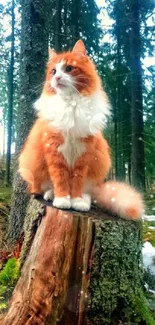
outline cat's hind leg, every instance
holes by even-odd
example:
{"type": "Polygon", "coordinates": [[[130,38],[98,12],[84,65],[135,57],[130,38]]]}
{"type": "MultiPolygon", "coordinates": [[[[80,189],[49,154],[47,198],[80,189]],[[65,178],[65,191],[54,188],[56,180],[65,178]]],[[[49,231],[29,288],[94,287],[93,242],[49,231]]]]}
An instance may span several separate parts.
{"type": "Polygon", "coordinates": [[[54,197],[54,191],[53,186],[51,181],[47,181],[47,182],[42,183],[41,187],[44,194],[43,193],[43,197],[46,201],[50,201],[48,200],[52,201],[54,197]]]}
{"type": "Polygon", "coordinates": [[[88,194],[82,194],[82,196],[81,197],[77,197],[72,199],[72,208],[78,211],[84,211],[82,212],[86,211],[85,212],[90,210],[91,204],[91,196],[88,194]]]}

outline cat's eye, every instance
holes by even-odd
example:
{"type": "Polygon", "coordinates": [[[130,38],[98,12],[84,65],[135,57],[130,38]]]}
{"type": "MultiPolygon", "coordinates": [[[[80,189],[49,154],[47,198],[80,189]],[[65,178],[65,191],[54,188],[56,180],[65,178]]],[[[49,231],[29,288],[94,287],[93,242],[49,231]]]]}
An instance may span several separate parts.
{"type": "Polygon", "coordinates": [[[65,69],[65,70],[67,73],[72,71],[73,70],[73,66],[69,65],[67,65],[65,69]]]}
{"type": "Polygon", "coordinates": [[[52,75],[55,75],[56,73],[56,69],[52,69],[52,75]]]}

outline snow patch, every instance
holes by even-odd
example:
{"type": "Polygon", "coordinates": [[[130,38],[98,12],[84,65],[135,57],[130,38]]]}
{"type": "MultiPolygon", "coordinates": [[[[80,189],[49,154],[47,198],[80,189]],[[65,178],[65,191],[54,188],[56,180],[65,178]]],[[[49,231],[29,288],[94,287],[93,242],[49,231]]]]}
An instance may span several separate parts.
{"type": "Polygon", "coordinates": [[[151,274],[155,275],[155,247],[151,246],[153,245],[147,241],[147,242],[144,243],[142,250],[143,259],[143,263],[144,269],[148,269],[149,268],[151,274]]]}
{"type": "Polygon", "coordinates": [[[150,221],[155,221],[155,215],[143,215],[143,220],[150,221]]]}

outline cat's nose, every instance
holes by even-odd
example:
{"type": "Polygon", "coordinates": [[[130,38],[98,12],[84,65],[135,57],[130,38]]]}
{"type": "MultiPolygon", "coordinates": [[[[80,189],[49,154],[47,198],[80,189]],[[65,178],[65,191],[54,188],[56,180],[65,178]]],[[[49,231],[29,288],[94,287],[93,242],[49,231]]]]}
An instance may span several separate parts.
{"type": "Polygon", "coordinates": [[[62,78],[60,76],[56,76],[55,79],[57,82],[62,78]]]}

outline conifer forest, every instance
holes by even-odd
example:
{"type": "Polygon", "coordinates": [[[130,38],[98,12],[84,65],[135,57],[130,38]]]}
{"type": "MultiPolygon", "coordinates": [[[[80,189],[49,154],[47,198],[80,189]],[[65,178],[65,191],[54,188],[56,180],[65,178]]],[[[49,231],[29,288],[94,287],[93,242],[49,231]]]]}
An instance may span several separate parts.
{"type": "Polygon", "coordinates": [[[153,0],[0,0],[0,325],[73,325],[155,325],[155,4],[153,0]],[[72,211],[72,220],[69,213],[62,219],[59,211],[50,206],[46,207],[42,201],[38,201],[28,194],[25,183],[18,172],[18,157],[29,132],[36,118],[34,103],[40,96],[43,88],[50,47],[57,53],[71,50],[78,40],[82,40],[86,47],[87,53],[96,66],[111,105],[111,114],[106,120],[103,132],[110,147],[112,163],[108,179],[128,183],[142,194],[145,206],[143,213],[142,220],[138,222],[109,217],[100,218],[102,211],[93,207],[87,217],[72,211]],[[33,305],[29,302],[36,299],[30,296],[27,280],[30,264],[40,268],[35,279],[37,294],[37,303],[33,305]],[[57,249],[47,234],[46,243],[40,229],[50,229],[50,220],[47,226],[50,213],[54,231],[57,244],[57,249]],[[45,272],[45,284],[37,275],[45,272]],[[17,297],[25,295],[20,306],[17,297]],[[60,235],[57,229],[61,232],[62,245],[59,245],[60,235]],[[49,257],[50,262],[44,261],[44,256],[49,257]],[[83,266],[82,276],[77,272],[83,266]],[[63,229],[67,229],[67,234],[64,238],[63,229]],[[38,299],[40,291],[43,301],[38,299]],[[35,254],[38,248],[39,259],[35,254]],[[69,252],[72,245],[73,253],[69,252]],[[18,303],[19,311],[15,310],[18,303]],[[83,263],[80,259],[85,256],[83,263]],[[37,244],[42,240],[44,244],[37,244]],[[64,246],[64,253],[60,250],[64,246]]]}

